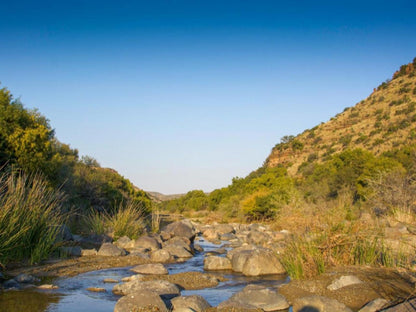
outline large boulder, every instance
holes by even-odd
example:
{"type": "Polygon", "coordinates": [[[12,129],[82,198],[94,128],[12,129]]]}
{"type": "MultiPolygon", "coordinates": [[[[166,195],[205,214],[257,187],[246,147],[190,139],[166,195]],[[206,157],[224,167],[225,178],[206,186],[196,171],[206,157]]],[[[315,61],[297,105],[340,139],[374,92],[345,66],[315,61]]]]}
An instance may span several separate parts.
{"type": "Polygon", "coordinates": [[[296,299],[293,303],[293,312],[317,312],[315,311],[324,312],[352,312],[352,310],[343,304],[338,301],[337,300],[321,296],[315,295],[296,299]]]}
{"type": "Polygon", "coordinates": [[[184,259],[193,257],[193,254],[186,249],[185,247],[176,245],[177,244],[172,244],[164,247],[162,250],[168,251],[170,255],[175,258],[184,259]]]}
{"type": "Polygon", "coordinates": [[[156,263],[154,264],[144,264],[133,267],[131,270],[132,271],[136,273],[143,274],[162,275],[168,274],[168,272],[166,268],[161,264],[160,263],[156,263]]]}
{"type": "Polygon", "coordinates": [[[352,275],[348,275],[346,276],[342,276],[339,278],[333,281],[327,288],[327,289],[332,291],[337,290],[344,287],[357,284],[364,283],[357,277],[352,275]]]}
{"type": "Polygon", "coordinates": [[[142,290],[142,291],[131,294],[123,297],[118,300],[114,308],[114,312],[120,312],[143,311],[152,311],[167,312],[169,311],[166,306],[164,302],[158,294],[154,292],[146,290],[142,290]]]}
{"type": "Polygon", "coordinates": [[[243,271],[244,265],[251,256],[252,252],[252,250],[241,250],[240,252],[236,253],[233,254],[231,261],[232,266],[232,270],[235,272],[239,272],[241,273],[243,271]]]}
{"type": "Polygon", "coordinates": [[[211,306],[202,296],[196,295],[193,295],[189,296],[182,296],[174,298],[171,301],[173,308],[173,312],[177,311],[178,312],[184,311],[186,310],[198,312],[202,312],[211,307],[211,306]]]}
{"type": "Polygon", "coordinates": [[[128,250],[133,248],[133,243],[135,242],[128,237],[126,236],[122,236],[124,237],[120,237],[117,241],[114,242],[114,246],[115,245],[120,248],[126,249],[128,250]]]}
{"type": "Polygon", "coordinates": [[[106,243],[102,244],[98,252],[98,255],[101,256],[124,256],[127,254],[125,250],[116,246],[111,243],[106,243]]]}
{"type": "Polygon", "coordinates": [[[143,281],[139,280],[132,280],[132,281],[125,283],[118,284],[113,287],[113,293],[120,295],[126,295],[135,294],[142,291],[146,290],[151,291],[159,295],[167,298],[171,298],[180,295],[180,291],[178,287],[174,284],[164,280],[143,281]]]}
{"type": "Polygon", "coordinates": [[[229,308],[252,309],[261,309],[264,311],[275,311],[287,309],[289,308],[289,304],[283,295],[277,293],[277,290],[258,285],[248,285],[241,291],[235,294],[229,299],[219,304],[218,308],[229,308]]]}
{"type": "Polygon", "coordinates": [[[280,262],[277,257],[271,250],[264,248],[254,249],[250,254],[250,257],[248,257],[243,266],[242,273],[247,276],[255,276],[271,274],[282,274],[286,273],[285,269],[280,262]]]}
{"type": "Polygon", "coordinates": [[[184,237],[192,241],[195,237],[196,234],[195,229],[191,223],[187,220],[183,220],[181,221],[177,221],[169,224],[162,230],[167,233],[168,233],[172,236],[184,237]]]}
{"type": "Polygon", "coordinates": [[[231,270],[232,268],[231,263],[229,259],[225,257],[213,256],[207,256],[209,257],[204,258],[204,270],[210,271],[211,270],[231,270]]]}

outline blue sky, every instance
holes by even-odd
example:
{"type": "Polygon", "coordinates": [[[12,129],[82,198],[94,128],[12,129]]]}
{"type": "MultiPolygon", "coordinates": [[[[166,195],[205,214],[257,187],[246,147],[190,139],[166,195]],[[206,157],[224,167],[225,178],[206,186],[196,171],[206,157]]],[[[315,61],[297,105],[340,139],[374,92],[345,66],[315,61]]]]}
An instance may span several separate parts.
{"type": "Polygon", "coordinates": [[[38,108],[50,121],[59,140],[79,150],[80,154],[93,156],[105,167],[112,167],[142,189],[167,193],[180,193],[195,189],[211,190],[228,185],[234,176],[244,176],[261,165],[274,145],[285,135],[299,133],[324,121],[369,95],[374,87],[391,76],[400,65],[410,62],[416,55],[416,2],[403,0],[391,1],[215,1],[55,1],[2,1],[0,65],[0,82],[29,108],[38,108]]]}

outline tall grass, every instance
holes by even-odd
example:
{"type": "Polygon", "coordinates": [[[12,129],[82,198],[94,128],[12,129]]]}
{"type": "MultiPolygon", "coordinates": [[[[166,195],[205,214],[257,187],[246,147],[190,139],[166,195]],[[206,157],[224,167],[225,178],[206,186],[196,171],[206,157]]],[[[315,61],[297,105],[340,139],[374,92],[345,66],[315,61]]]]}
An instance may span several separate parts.
{"type": "Polygon", "coordinates": [[[84,224],[88,232],[96,234],[111,234],[115,240],[123,236],[127,236],[133,239],[137,238],[145,230],[145,210],[142,204],[132,201],[125,203],[121,203],[113,209],[112,213],[92,211],[85,218],[84,224]]]}
{"type": "Polygon", "coordinates": [[[28,175],[14,170],[8,172],[0,171],[0,263],[4,265],[11,261],[16,261],[27,260],[32,264],[46,258],[56,247],[55,240],[60,230],[65,218],[61,210],[61,205],[63,201],[63,195],[59,190],[51,189],[43,178],[37,174],[28,175]]]}

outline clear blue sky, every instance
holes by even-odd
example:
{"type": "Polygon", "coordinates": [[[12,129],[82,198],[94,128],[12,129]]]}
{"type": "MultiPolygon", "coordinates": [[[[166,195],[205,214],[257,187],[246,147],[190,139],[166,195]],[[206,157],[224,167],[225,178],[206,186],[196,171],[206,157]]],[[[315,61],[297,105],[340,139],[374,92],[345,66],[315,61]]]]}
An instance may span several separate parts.
{"type": "Polygon", "coordinates": [[[245,1],[210,0],[198,1],[40,1],[1,1],[2,17],[0,21],[0,81],[29,108],[37,108],[50,120],[59,140],[79,150],[81,155],[91,155],[105,167],[112,167],[143,189],[168,193],[185,192],[195,188],[209,191],[229,184],[233,176],[244,176],[261,165],[274,145],[286,134],[297,134],[326,120],[369,95],[374,87],[391,76],[400,65],[410,62],[416,55],[416,2],[400,0],[390,1],[245,1]]]}

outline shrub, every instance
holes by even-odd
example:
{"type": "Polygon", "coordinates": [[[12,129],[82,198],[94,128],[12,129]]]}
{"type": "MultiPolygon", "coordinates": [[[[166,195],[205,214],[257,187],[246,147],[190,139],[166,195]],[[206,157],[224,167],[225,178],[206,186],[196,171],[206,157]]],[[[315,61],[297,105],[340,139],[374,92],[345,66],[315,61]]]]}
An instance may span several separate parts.
{"type": "Polygon", "coordinates": [[[115,212],[108,217],[108,227],[112,230],[114,238],[117,239],[123,236],[127,236],[132,239],[136,238],[143,232],[145,227],[144,216],[144,209],[142,205],[132,202],[125,204],[122,203],[117,207],[115,212]]]}

